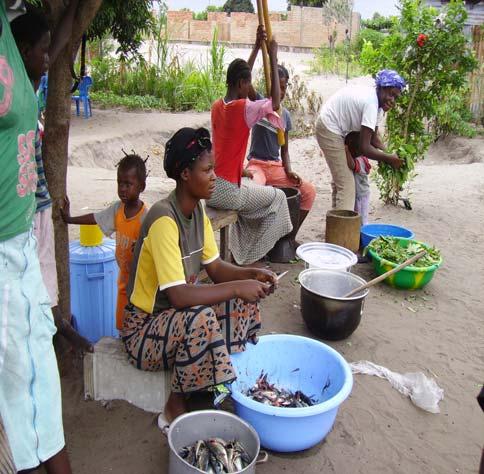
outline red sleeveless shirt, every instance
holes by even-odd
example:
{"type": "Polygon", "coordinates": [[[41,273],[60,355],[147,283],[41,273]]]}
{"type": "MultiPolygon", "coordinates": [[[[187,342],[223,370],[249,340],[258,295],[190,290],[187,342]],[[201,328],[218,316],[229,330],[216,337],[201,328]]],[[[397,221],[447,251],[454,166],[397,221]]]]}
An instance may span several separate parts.
{"type": "Polygon", "coordinates": [[[215,172],[217,176],[240,186],[243,168],[244,159],[246,154],[250,130],[247,125],[245,117],[246,99],[240,99],[225,103],[223,99],[219,99],[213,105],[211,111],[212,137],[214,149],[215,165],[215,172]]]}

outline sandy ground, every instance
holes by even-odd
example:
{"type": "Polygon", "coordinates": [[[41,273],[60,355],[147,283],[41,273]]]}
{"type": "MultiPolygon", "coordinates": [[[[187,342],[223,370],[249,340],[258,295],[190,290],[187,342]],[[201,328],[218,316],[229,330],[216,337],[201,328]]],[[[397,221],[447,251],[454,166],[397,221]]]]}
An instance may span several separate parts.
{"type": "MultiPolygon", "coordinates": [[[[480,411],[475,398],[483,379],[484,345],[483,304],[484,226],[482,212],[484,201],[484,139],[448,139],[432,148],[426,161],[418,166],[411,196],[413,210],[383,206],[378,200],[377,189],[373,188],[370,221],[400,224],[412,229],[418,238],[437,246],[443,252],[444,264],[425,291],[405,293],[380,284],[369,292],[361,325],[347,340],[330,344],[349,361],[369,360],[398,372],[421,371],[435,379],[445,392],[440,414],[430,414],[419,409],[382,379],[356,374],[352,394],[340,409],[334,428],[323,443],[308,451],[289,455],[271,453],[269,462],[257,468],[261,474],[290,473],[477,473],[484,436],[484,414],[480,411]]],[[[141,114],[95,110],[93,118],[88,120],[74,118],[71,125],[70,160],[68,187],[74,214],[100,208],[117,197],[113,164],[121,157],[120,148],[150,155],[148,166],[151,170],[144,199],[150,204],[171,190],[174,184],[163,175],[161,164],[163,144],[171,133],[183,125],[208,125],[209,114],[141,114]]],[[[83,400],[81,362],[74,358],[62,365],[64,420],[68,448],[75,473],[159,474],[167,471],[168,444],[154,424],[155,417],[121,401],[114,401],[105,408],[101,403],[83,400]]],[[[290,145],[293,168],[317,185],[317,197],[314,208],[300,232],[300,240],[307,242],[323,239],[325,214],[330,207],[329,171],[313,137],[293,141],[290,145]]],[[[299,288],[295,280],[303,265],[273,265],[276,270],[286,268],[290,270],[277,293],[262,303],[263,332],[291,333],[311,336],[303,323],[299,310],[299,288]]],[[[345,84],[342,80],[317,78],[318,89],[327,91],[345,84]]],[[[373,277],[372,268],[364,263],[353,270],[367,280],[373,277]]],[[[76,237],[78,230],[71,226],[71,239],[76,237]]]]}

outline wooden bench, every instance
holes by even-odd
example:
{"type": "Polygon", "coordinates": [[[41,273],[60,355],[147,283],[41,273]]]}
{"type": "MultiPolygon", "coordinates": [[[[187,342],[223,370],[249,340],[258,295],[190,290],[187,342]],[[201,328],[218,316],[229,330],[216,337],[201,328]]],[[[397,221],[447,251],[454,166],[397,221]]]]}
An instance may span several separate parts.
{"type": "Polygon", "coordinates": [[[220,255],[223,260],[230,262],[231,260],[229,245],[229,225],[237,222],[238,217],[236,211],[230,210],[221,210],[206,206],[206,213],[210,220],[214,231],[220,230],[220,255]]]}

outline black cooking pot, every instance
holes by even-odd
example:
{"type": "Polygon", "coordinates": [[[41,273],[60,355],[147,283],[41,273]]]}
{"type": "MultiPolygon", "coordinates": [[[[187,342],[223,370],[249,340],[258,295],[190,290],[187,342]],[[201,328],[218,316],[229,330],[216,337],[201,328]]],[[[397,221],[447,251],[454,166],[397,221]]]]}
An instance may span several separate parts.
{"type": "Polygon", "coordinates": [[[344,295],[366,283],[362,278],[349,272],[343,271],[328,270],[312,268],[303,271],[299,276],[299,281],[301,285],[301,310],[302,316],[309,330],[322,339],[331,340],[338,340],[345,339],[355,331],[361,320],[365,298],[368,293],[367,289],[349,298],[343,298],[344,295]]]}

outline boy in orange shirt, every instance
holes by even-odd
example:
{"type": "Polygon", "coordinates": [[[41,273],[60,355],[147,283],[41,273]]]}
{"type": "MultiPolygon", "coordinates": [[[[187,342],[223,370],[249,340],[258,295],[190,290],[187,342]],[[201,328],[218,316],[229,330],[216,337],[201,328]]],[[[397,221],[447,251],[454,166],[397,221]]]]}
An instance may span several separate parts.
{"type": "Polygon", "coordinates": [[[142,222],[147,211],[147,206],[138,198],[145,188],[147,175],[145,163],[137,154],[126,155],[119,163],[117,175],[119,201],[116,201],[106,209],[97,213],[92,213],[76,217],[70,216],[70,204],[67,197],[61,211],[62,219],[69,224],[82,224],[93,225],[98,224],[105,235],[109,237],[116,232],[116,259],[119,267],[117,303],[116,312],[116,326],[118,330],[122,330],[124,309],[128,302],[126,288],[128,282],[135,244],[139,236],[142,222]]]}

